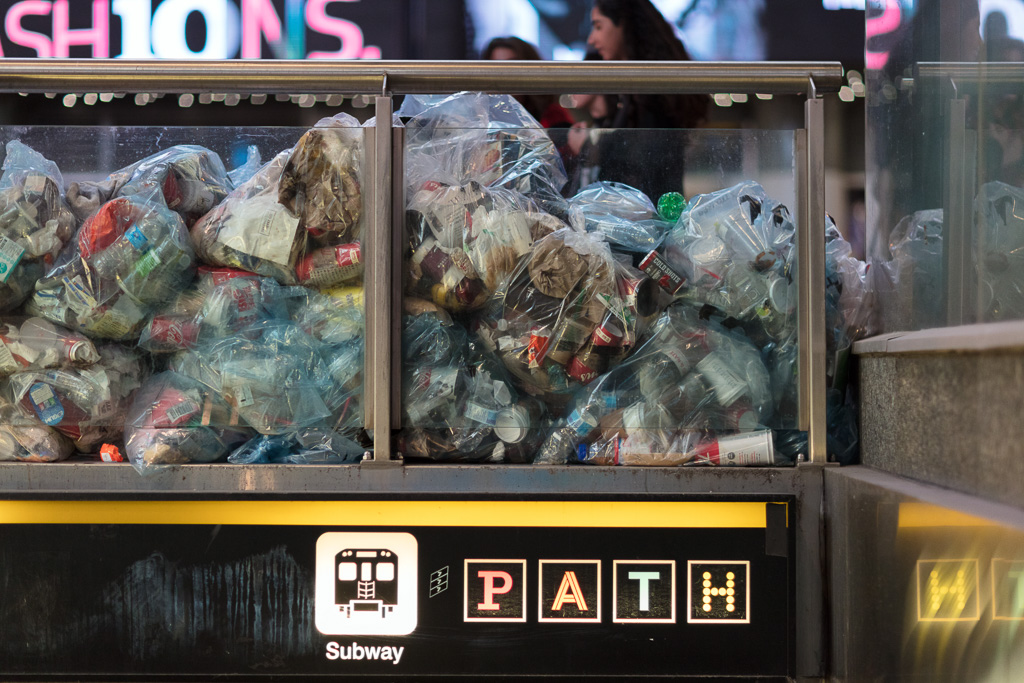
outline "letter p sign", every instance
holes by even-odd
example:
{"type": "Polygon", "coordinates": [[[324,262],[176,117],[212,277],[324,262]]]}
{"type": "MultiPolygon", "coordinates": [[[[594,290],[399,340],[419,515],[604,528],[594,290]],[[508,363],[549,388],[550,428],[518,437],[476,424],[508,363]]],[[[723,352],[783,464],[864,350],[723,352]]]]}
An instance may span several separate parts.
{"type": "Polygon", "coordinates": [[[465,560],[464,621],[525,622],[526,560],[465,560]]]}
{"type": "Polygon", "coordinates": [[[484,580],[483,594],[484,592],[484,601],[477,605],[477,610],[500,610],[500,605],[492,600],[495,594],[506,594],[512,589],[513,583],[512,577],[507,571],[493,571],[481,570],[477,572],[479,577],[484,580]],[[499,587],[495,585],[495,581],[500,579],[502,583],[499,587]]]}

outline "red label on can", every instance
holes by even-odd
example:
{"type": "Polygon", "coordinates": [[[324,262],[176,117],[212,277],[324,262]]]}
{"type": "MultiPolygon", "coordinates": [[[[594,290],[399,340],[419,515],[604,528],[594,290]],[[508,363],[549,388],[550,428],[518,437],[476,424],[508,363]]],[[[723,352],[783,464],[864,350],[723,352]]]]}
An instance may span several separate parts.
{"type": "Polygon", "coordinates": [[[151,409],[151,427],[176,427],[186,422],[199,413],[202,407],[194,398],[176,389],[168,388],[160,396],[151,409]]]}
{"type": "Polygon", "coordinates": [[[260,288],[259,282],[252,281],[233,289],[231,293],[234,304],[241,318],[245,318],[250,317],[250,312],[254,312],[256,308],[256,293],[260,288]]]}
{"type": "Polygon", "coordinates": [[[547,354],[550,344],[550,333],[546,330],[534,330],[531,333],[527,351],[529,367],[536,368],[540,366],[547,354]]]}
{"type": "Polygon", "coordinates": [[[664,289],[671,294],[675,294],[684,284],[684,278],[673,270],[661,256],[655,251],[651,251],[640,263],[640,269],[660,285],[664,289]]]}
{"type": "Polygon", "coordinates": [[[613,325],[607,323],[597,328],[596,328],[592,336],[593,341],[595,346],[612,347],[622,345],[623,337],[623,333],[613,325]]]}
{"type": "Polygon", "coordinates": [[[152,321],[150,328],[150,335],[153,340],[181,348],[189,348],[198,340],[199,326],[195,322],[162,316],[155,316],[152,321]]]}
{"type": "Polygon", "coordinates": [[[256,277],[253,273],[239,269],[203,266],[199,266],[198,271],[199,276],[207,275],[211,276],[214,285],[219,285],[232,279],[238,277],[256,277]]]}
{"type": "Polygon", "coordinates": [[[174,173],[168,172],[162,187],[162,191],[167,207],[173,210],[183,201],[183,194],[175,177],[174,173]]]}
{"type": "Polygon", "coordinates": [[[567,373],[569,377],[584,385],[588,384],[596,378],[598,374],[596,371],[586,366],[578,357],[574,356],[567,367],[567,373]]]}
{"type": "Polygon", "coordinates": [[[361,245],[357,241],[356,243],[344,244],[337,246],[335,254],[337,263],[339,267],[344,268],[358,266],[361,262],[361,245]]]}

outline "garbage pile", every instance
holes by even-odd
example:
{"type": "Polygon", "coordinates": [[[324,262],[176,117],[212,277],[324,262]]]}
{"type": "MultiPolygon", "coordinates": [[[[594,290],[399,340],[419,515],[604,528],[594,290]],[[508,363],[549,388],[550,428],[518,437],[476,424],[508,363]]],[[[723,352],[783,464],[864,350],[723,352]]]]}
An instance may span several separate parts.
{"type": "Polygon", "coordinates": [[[127,461],[144,473],[172,464],[222,461],[344,463],[360,459],[371,443],[362,426],[363,311],[362,268],[362,129],[354,117],[340,115],[324,120],[262,166],[253,147],[247,164],[229,173],[216,152],[192,144],[171,147],[117,171],[100,182],[80,181],[65,187],[56,164],[17,141],[9,142],[0,185],[0,367],[0,460],[61,461],[76,453],[108,461],[127,461]]]}
{"type": "MultiPolygon", "coordinates": [[[[398,113],[407,120],[407,187],[403,343],[403,428],[398,445],[407,458],[445,461],[618,465],[789,465],[807,450],[806,434],[798,430],[796,231],[791,212],[752,181],[685,200],[678,192],[651,199],[635,188],[615,182],[597,182],[562,200],[552,195],[564,185],[564,174],[549,141],[516,103],[505,96],[460,95],[413,99],[398,113]],[[520,439],[537,442],[534,449],[519,448],[520,439]]],[[[866,289],[866,269],[829,222],[829,343],[833,359],[844,357],[863,324],[860,317],[866,289]]],[[[845,400],[846,364],[829,367],[830,403],[836,435],[828,442],[836,457],[848,462],[857,449],[845,400]]]]}
{"type": "MultiPolygon", "coordinates": [[[[395,440],[407,461],[566,465],[785,465],[806,454],[806,435],[797,428],[796,232],[791,212],[752,181],[687,199],[675,192],[654,198],[619,182],[598,182],[563,198],[567,177],[553,141],[512,97],[463,93],[449,96],[406,98],[397,123],[405,126],[406,204],[402,278],[402,427],[395,440]]],[[[373,441],[363,428],[363,259],[362,130],[353,117],[339,115],[322,121],[262,166],[256,156],[229,173],[215,152],[195,145],[171,147],[97,181],[64,184],[56,165],[17,141],[8,145],[0,193],[0,460],[58,461],[77,453],[108,461],[126,460],[143,473],[182,463],[350,463],[362,457],[373,441]]],[[[847,462],[857,450],[846,396],[845,353],[862,328],[867,273],[833,225],[826,225],[830,370],[830,453],[847,462]]]]}

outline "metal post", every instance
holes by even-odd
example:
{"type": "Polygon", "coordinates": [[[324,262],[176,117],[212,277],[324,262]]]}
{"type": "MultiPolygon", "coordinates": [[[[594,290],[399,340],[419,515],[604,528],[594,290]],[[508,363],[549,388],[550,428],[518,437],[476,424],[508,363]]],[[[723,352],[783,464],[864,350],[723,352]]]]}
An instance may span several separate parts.
{"type": "MultiPolygon", "coordinates": [[[[390,318],[390,340],[401,340],[401,323],[403,314],[404,272],[402,260],[405,242],[405,208],[406,204],[404,155],[405,147],[405,129],[401,127],[392,127],[392,177],[391,196],[392,210],[391,249],[393,283],[391,287],[392,307],[390,318]]],[[[401,380],[402,348],[394,349],[391,364],[392,382],[389,390],[392,398],[391,405],[391,425],[394,430],[401,430],[402,401],[401,380]]]]}
{"type": "Polygon", "coordinates": [[[947,230],[943,240],[947,304],[947,325],[960,325],[965,323],[965,308],[966,286],[970,282],[968,249],[969,245],[968,236],[970,220],[967,208],[970,204],[966,174],[966,100],[954,97],[949,103],[948,148],[947,173],[944,203],[944,222],[947,230]]]}
{"type": "Polygon", "coordinates": [[[825,289],[825,248],[823,224],[825,215],[824,154],[824,126],[823,101],[811,95],[805,103],[805,136],[803,145],[798,145],[798,183],[801,196],[798,224],[799,341],[800,377],[800,406],[799,427],[808,432],[808,457],[810,462],[821,464],[827,462],[825,398],[826,392],[826,338],[824,297],[825,289]]]}
{"type": "MultiPolygon", "coordinates": [[[[371,180],[375,177],[376,159],[375,155],[377,131],[372,127],[364,127],[364,147],[362,177],[362,184],[364,213],[363,220],[362,249],[364,265],[363,285],[364,297],[364,340],[363,393],[364,429],[370,431],[374,429],[374,387],[375,347],[374,340],[375,298],[374,285],[377,280],[373,255],[377,252],[376,217],[366,212],[371,207],[375,207],[377,203],[375,183],[371,180]]],[[[368,452],[363,459],[372,457],[368,452]]]]}
{"type": "Polygon", "coordinates": [[[391,435],[392,417],[391,403],[392,355],[392,295],[393,273],[392,244],[392,98],[387,95],[385,78],[384,94],[375,98],[376,127],[374,131],[372,152],[373,164],[371,183],[373,190],[372,221],[370,227],[372,235],[372,250],[367,261],[372,263],[372,281],[367,283],[372,290],[372,296],[366,304],[374,308],[368,322],[366,342],[368,347],[372,347],[372,365],[369,370],[372,392],[367,394],[367,404],[372,403],[372,417],[374,450],[373,457],[363,461],[367,464],[386,464],[390,461],[392,449],[391,435]]]}

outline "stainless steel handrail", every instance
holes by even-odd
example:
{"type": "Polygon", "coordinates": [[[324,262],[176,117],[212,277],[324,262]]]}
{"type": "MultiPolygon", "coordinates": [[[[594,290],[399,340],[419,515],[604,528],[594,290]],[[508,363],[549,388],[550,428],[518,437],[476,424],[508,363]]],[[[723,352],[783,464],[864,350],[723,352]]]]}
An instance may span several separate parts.
{"type": "Polygon", "coordinates": [[[1024,63],[1016,62],[923,62],[917,64],[914,70],[914,79],[929,82],[952,83],[958,90],[981,86],[991,89],[1007,88],[1018,94],[1024,85],[1024,63]]]}
{"type": "Polygon", "coordinates": [[[843,84],[843,67],[837,62],[549,62],[527,61],[447,61],[233,60],[199,61],[93,59],[68,60],[4,59],[0,61],[0,91],[34,93],[54,92],[67,93],[96,92],[194,93],[341,94],[433,94],[465,90],[525,93],[677,93],[806,94],[811,81],[817,93],[837,92],[843,84]]]}

